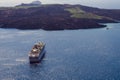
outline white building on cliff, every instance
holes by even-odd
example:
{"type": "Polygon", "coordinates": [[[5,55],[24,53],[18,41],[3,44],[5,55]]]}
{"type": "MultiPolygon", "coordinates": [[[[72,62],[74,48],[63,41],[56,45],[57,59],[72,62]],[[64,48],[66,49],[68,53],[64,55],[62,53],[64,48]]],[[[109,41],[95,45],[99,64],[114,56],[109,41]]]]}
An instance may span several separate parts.
{"type": "Polygon", "coordinates": [[[42,3],[38,0],[36,0],[30,3],[22,3],[22,4],[15,6],[18,7],[38,7],[42,5],[42,3]]]}
{"type": "Polygon", "coordinates": [[[38,0],[36,0],[31,3],[29,4],[40,5],[41,5],[41,2],[38,0]]]}

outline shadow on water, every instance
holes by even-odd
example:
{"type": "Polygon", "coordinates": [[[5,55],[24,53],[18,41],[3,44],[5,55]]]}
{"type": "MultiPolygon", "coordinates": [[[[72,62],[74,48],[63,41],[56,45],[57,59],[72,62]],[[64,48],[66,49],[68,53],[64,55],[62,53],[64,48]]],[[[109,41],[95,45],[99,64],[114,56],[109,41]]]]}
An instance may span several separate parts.
{"type": "Polygon", "coordinates": [[[25,74],[29,77],[26,79],[31,80],[39,80],[37,79],[41,80],[44,78],[42,78],[45,74],[45,70],[46,72],[45,67],[45,60],[44,60],[46,57],[46,52],[39,63],[35,63],[31,64],[29,62],[29,66],[27,70],[27,74],[25,74]],[[41,78],[42,79],[40,79],[40,78],[41,78]]]}

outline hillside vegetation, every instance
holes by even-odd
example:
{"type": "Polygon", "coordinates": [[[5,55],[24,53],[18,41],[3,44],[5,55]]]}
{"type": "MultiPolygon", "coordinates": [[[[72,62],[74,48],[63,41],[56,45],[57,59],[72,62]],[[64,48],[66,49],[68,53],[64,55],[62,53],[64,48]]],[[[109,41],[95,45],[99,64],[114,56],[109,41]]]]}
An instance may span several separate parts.
{"type": "Polygon", "coordinates": [[[80,18],[93,19],[102,19],[103,17],[89,12],[89,13],[84,11],[78,7],[74,7],[76,8],[69,8],[65,10],[69,11],[72,15],[70,16],[76,18],[80,18]]]}

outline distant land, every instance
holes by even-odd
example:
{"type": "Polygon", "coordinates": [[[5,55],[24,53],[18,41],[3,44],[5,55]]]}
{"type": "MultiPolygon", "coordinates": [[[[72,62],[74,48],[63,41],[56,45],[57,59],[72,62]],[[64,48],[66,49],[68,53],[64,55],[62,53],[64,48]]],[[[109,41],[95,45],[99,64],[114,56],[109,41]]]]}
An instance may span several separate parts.
{"type": "Polygon", "coordinates": [[[61,4],[46,4],[42,5],[41,3],[37,4],[34,3],[36,2],[33,2],[29,4],[24,4],[18,5],[14,7],[1,7],[0,10],[0,27],[3,28],[13,28],[25,30],[30,29],[38,29],[51,30],[55,30],[74,29],[83,29],[100,28],[105,27],[107,26],[100,23],[115,23],[119,21],[120,21],[120,9],[102,9],[90,7],[85,6],[81,5],[77,5],[61,4]]]}

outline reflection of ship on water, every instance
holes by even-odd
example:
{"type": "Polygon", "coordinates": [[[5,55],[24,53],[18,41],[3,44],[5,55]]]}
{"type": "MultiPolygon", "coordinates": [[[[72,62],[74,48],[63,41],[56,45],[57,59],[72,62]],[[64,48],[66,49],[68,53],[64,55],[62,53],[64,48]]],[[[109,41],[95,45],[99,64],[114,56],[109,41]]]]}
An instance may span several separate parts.
{"type": "Polygon", "coordinates": [[[35,44],[29,54],[29,57],[30,63],[39,63],[41,61],[45,54],[45,44],[41,42],[40,42],[36,44],[35,44]]]}

